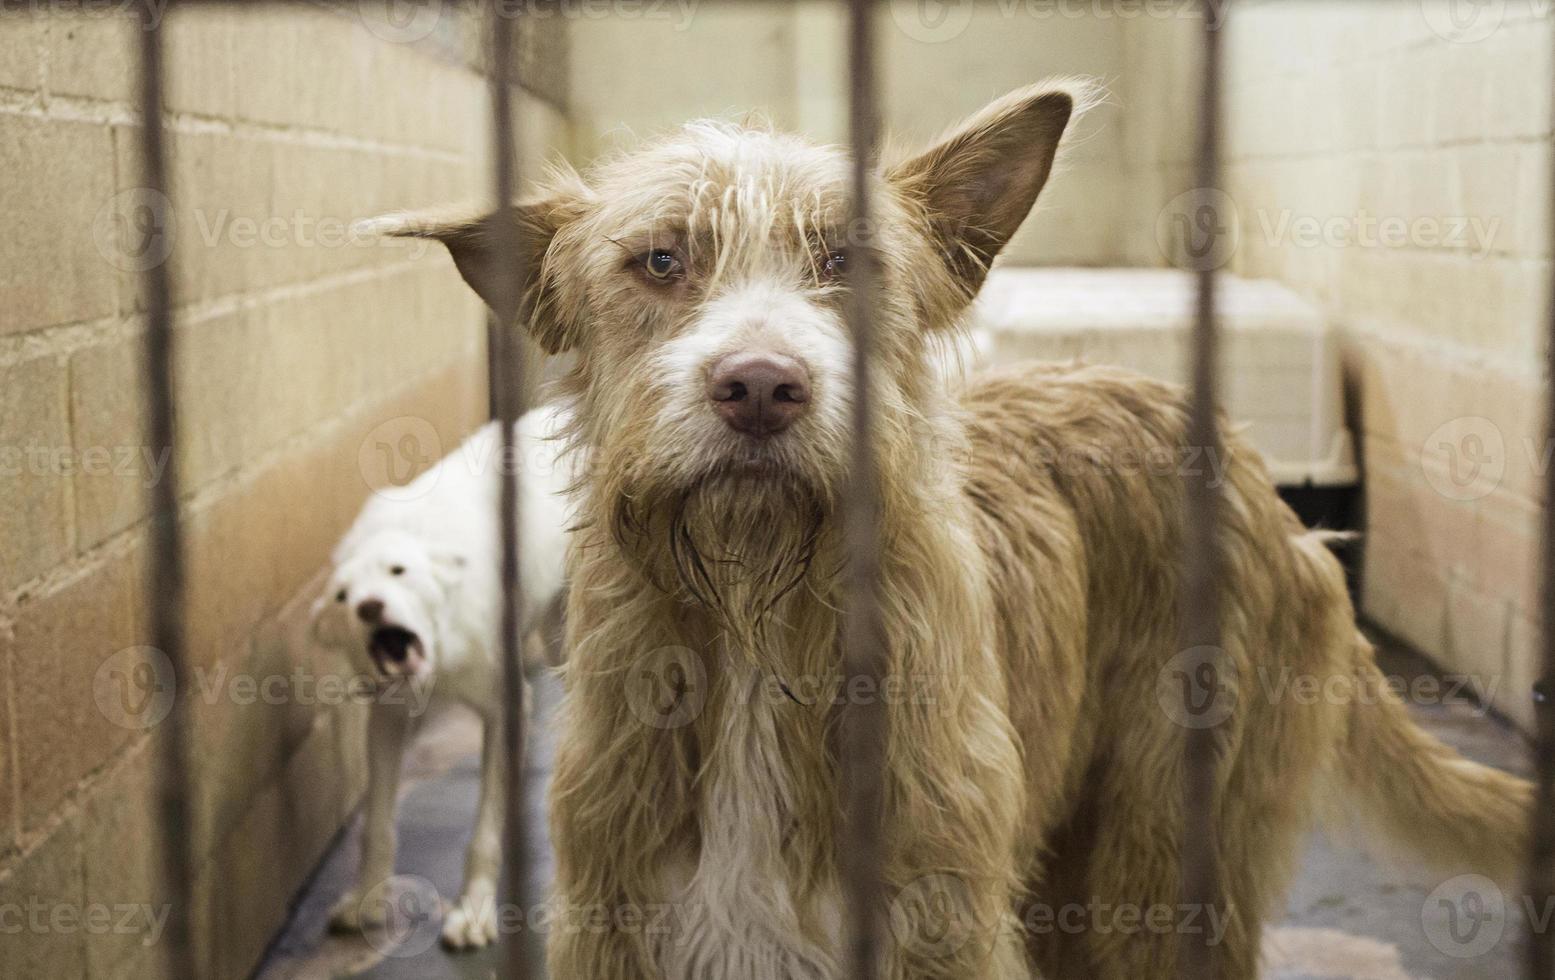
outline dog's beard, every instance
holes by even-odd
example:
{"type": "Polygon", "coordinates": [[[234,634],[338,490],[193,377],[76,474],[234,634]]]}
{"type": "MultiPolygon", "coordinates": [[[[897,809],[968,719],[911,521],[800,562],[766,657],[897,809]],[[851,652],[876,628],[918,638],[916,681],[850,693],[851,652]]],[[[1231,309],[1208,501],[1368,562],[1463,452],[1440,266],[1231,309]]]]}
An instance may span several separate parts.
{"type": "Polygon", "coordinates": [[[768,646],[773,624],[780,621],[785,600],[803,591],[815,565],[826,523],[826,509],[820,497],[805,482],[787,475],[765,472],[718,474],[662,494],[621,498],[616,511],[616,539],[637,558],[659,588],[709,613],[733,646],[760,663],[772,659],[768,646]]]}

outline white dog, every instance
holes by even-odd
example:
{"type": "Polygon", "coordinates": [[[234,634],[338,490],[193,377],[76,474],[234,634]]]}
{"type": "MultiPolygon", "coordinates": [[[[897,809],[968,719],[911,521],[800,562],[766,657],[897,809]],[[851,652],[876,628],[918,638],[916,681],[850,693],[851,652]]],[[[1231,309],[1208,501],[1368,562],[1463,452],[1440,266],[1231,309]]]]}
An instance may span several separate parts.
{"type": "MultiPolygon", "coordinates": [[[[500,844],[505,800],[500,692],[498,502],[501,467],[500,433],[496,423],[488,423],[437,465],[407,485],[371,499],[337,547],[327,588],[313,606],[313,632],[320,643],[350,653],[358,667],[389,685],[410,685],[416,698],[375,698],[368,725],[369,781],[359,883],[335,905],[331,922],[336,929],[356,930],[383,924],[388,902],[370,900],[372,891],[393,875],[395,852],[394,814],[399,772],[414,712],[410,705],[451,698],[471,706],[485,722],[480,797],[461,898],[445,917],[441,938],[452,949],[482,947],[496,938],[495,893],[501,866],[500,844]]],[[[515,442],[520,489],[522,598],[526,623],[537,624],[561,601],[569,513],[565,491],[574,479],[556,434],[567,422],[563,410],[542,407],[518,420],[515,442]]]]}

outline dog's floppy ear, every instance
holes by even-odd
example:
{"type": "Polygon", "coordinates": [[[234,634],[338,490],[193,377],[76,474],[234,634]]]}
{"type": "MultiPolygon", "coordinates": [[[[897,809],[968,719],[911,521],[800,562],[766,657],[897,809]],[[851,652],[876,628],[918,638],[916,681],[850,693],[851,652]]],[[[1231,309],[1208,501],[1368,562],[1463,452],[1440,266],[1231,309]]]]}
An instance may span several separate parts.
{"type": "Polygon", "coordinates": [[[357,234],[436,239],[446,245],[461,275],[483,300],[495,309],[505,296],[509,303],[517,301],[520,321],[527,322],[537,342],[549,353],[559,353],[575,345],[577,316],[558,293],[550,258],[551,247],[560,229],[581,214],[585,196],[570,187],[539,200],[510,205],[486,214],[447,209],[409,214],[390,214],[357,223],[357,234]]]}
{"type": "Polygon", "coordinates": [[[1051,170],[1060,140],[1075,110],[1075,97],[1064,90],[1039,84],[1012,92],[978,112],[925,152],[888,169],[887,177],[899,190],[926,210],[939,244],[953,274],[971,293],[981,286],[989,266],[1028,215],[1051,170]]]}
{"type": "Polygon", "coordinates": [[[453,589],[462,579],[470,561],[464,553],[450,548],[435,545],[429,547],[427,553],[433,575],[445,589],[453,589]]]}
{"type": "Polygon", "coordinates": [[[351,643],[351,637],[344,621],[348,614],[344,604],[336,601],[333,592],[327,591],[315,600],[310,608],[310,632],[314,639],[323,646],[334,649],[347,649],[351,643]]]}

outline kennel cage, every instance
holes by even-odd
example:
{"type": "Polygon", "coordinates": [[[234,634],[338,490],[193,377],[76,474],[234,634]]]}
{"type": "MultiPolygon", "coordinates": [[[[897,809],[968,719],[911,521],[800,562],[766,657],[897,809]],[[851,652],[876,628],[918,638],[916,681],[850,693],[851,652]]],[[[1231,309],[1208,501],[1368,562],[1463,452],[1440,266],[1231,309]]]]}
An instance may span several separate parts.
{"type": "MultiPolygon", "coordinates": [[[[173,283],[167,261],[143,269],[149,322],[143,360],[147,445],[170,454],[166,477],[152,486],[151,641],[171,660],[175,684],[189,676],[184,609],[185,558],[180,524],[176,445],[180,423],[172,379],[175,349],[173,283]]],[[[874,912],[880,892],[877,821],[882,797],[880,755],[886,746],[881,714],[868,705],[853,705],[843,714],[850,731],[842,761],[848,818],[841,850],[847,903],[847,975],[863,980],[878,975],[883,926],[874,912]]],[[[847,508],[850,601],[845,620],[845,670],[850,677],[879,678],[884,656],[877,595],[878,555],[872,516],[878,506],[868,397],[855,399],[852,458],[854,473],[847,508]]],[[[172,906],[167,931],[171,976],[197,977],[190,939],[191,881],[190,730],[184,698],[175,698],[160,747],[159,813],[161,873],[172,906]]],[[[1189,261],[1196,287],[1191,339],[1191,444],[1215,446],[1219,355],[1216,244],[1227,228],[1208,193],[1198,209],[1189,261]]],[[[1215,649],[1221,575],[1213,560],[1220,492],[1206,473],[1185,473],[1187,510],[1181,602],[1183,645],[1215,649]]],[[[871,0],[847,0],[852,206],[854,222],[868,222],[868,177],[879,132],[871,0]]],[[[149,0],[142,5],[139,56],[142,126],[138,144],[155,227],[166,227],[173,214],[162,119],[166,70],[160,10],[149,0]]],[[[1216,904],[1213,794],[1215,746],[1212,728],[1189,730],[1184,798],[1187,826],[1197,829],[1182,838],[1184,902],[1216,904]]],[[[524,5],[497,1],[483,5],[492,54],[489,70],[494,154],[492,200],[509,201],[518,186],[508,65],[516,18],[524,5]]],[[[1527,882],[1535,902],[1555,900],[1555,715],[1546,707],[1537,716],[1538,803],[1534,812],[1527,882]]],[[[514,328],[521,297],[496,296],[488,327],[491,412],[509,422],[523,411],[523,350],[514,328]]],[[[1200,190],[1219,187],[1221,58],[1218,26],[1206,16],[1200,33],[1202,57],[1193,179],[1200,190]]],[[[504,533],[501,559],[504,689],[508,706],[519,704],[517,572],[516,475],[505,467],[501,492],[504,533]]],[[[847,317],[856,342],[852,369],[857,392],[869,392],[873,281],[868,242],[858,243],[847,317]]],[[[526,842],[524,780],[509,775],[506,844],[508,862],[522,861],[526,842]]],[[[504,937],[507,977],[535,976],[540,954],[532,930],[519,930],[504,937]]],[[[1207,940],[1183,943],[1179,975],[1194,980],[1215,977],[1214,951],[1207,940]]],[[[1555,930],[1534,932],[1527,959],[1528,977],[1548,980],[1555,968],[1555,930]]],[[[1546,508],[1541,550],[1543,609],[1555,608],[1555,535],[1546,508]]],[[[508,711],[504,730],[507,765],[521,757],[525,735],[522,713],[508,711]]],[[[1555,677],[1555,631],[1543,631],[1541,677],[1555,677]]],[[[521,903],[524,873],[509,866],[506,900],[521,903]]],[[[1545,501],[1555,500],[1555,467],[1545,472],[1545,501]]],[[[1555,370],[1555,343],[1548,350],[1555,370]]]]}

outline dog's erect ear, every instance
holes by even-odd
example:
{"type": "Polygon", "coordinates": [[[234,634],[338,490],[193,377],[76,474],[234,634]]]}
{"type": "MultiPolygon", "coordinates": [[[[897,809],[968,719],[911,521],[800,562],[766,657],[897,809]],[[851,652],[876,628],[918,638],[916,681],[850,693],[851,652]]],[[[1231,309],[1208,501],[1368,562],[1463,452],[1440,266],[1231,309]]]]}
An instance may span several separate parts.
{"type": "Polygon", "coordinates": [[[575,320],[553,291],[554,273],[547,261],[558,230],[581,213],[582,196],[567,191],[540,200],[511,205],[486,214],[446,210],[407,214],[391,214],[361,222],[355,227],[358,234],[436,239],[446,245],[461,275],[489,306],[494,308],[504,300],[521,303],[517,315],[528,324],[537,341],[549,353],[555,354],[572,347],[576,340],[575,320]]]}
{"type": "Polygon", "coordinates": [[[1002,250],[1029,213],[1052,168],[1057,148],[1076,105],[1071,93],[1040,85],[1012,92],[971,117],[927,151],[888,169],[887,178],[903,193],[926,208],[950,269],[970,292],[981,286],[994,257],[1002,250]]]}

